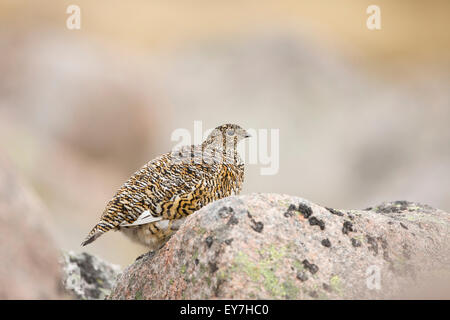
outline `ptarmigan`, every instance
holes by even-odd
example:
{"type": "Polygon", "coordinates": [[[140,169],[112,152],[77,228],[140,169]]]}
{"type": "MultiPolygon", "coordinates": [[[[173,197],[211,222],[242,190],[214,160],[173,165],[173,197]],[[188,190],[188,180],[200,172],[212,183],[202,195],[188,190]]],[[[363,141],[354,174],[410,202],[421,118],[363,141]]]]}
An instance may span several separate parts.
{"type": "Polygon", "coordinates": [[[87,245],[109,230],[120,230],[131,239],[147,246],[152,250],[158,250],[181,225],[185,217],[211,202],[240,192],[244,176],[244,165],[237,152],[237,143],[250,135],[245,130],[235,124],[225,124],[214,129],[202,144],[182,147],[174,151],[164,154],[149,162],[133,175],[117,192],[113,198],[107,205],[99,221],[88,235],[82,245],[87,245]]]}

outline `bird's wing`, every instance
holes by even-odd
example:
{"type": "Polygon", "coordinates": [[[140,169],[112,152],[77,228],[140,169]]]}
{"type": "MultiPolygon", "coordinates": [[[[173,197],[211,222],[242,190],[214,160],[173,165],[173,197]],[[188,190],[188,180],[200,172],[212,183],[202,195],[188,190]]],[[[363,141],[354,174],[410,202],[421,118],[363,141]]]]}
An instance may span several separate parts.
{"type": "Polygon", "coordinates": [[[128,223],[125,221],[120,224],[121,227],[128,227],[137,226],[150,223],[159,221],[163,219],[163,217],[155,217],[151,214],[149,210],[145,210],[133,223],[128,223]]]}

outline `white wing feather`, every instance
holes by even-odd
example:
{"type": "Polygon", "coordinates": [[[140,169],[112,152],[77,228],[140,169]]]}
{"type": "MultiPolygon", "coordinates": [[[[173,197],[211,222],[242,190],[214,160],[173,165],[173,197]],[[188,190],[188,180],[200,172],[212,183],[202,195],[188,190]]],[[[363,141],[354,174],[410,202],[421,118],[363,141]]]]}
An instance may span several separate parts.
{"type": "Polygon", "coordinates": [[[123,227],[128,227],[137,226],[154,222],[160,221],[164,218],[160,217],[156,217],[152,216],[150,212],[148,210],[146,211],[145,211],[139,216],[137,220],[130,224],[124,222],[119,225],[123,227]]]}

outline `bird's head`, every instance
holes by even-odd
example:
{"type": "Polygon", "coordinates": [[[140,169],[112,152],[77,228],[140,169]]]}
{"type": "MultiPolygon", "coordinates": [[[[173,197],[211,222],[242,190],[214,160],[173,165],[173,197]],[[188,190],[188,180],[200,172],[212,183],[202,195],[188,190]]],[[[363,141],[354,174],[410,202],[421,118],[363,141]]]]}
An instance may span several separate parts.
{"type": "Polygon", "coordinates": [[[223,145],[224,143],[227,145],[231,144],[235,145],[238,142],[246,138],[250,138],[250,134],[246,130],[235,124],[225,124],[215,128],[208,136],[204,143],[207,144],[212,144],[223,145]]]}

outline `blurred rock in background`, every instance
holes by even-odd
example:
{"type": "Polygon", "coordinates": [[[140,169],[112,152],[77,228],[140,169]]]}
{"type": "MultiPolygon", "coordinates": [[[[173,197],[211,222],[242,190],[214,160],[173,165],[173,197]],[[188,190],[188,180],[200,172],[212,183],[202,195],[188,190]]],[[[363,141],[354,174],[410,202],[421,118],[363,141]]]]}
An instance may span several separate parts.
{"type": "Polygon", "coordinates": [[[59,250],[52,234],[55,227],[51,222],[51,218],[35,195],[4,157],[0,157],[0,272],[0,299],[58,299],[65,298],[62,288],[60,268],[58,264],[59,250]]]}
{"type": "MultiPolygon", "coordinates": [[[[111,4],[107,1],[78,1],[82,15],[81,30],[66,29],[68,1],[43,1],[38,5],[26,1],[6,0],[0,6],[0,153],[7,155],[44,202],[56,225],[55,236],[58,248],[80,252],[79,244],[97,220],[106,204],[123,182],[144,163],[174,147],[169,135],[177,128],[193,129],[193,120],[201,120],[205,130],[226,122],[235,122],[249,129],[280,129],[279,171],[275,176],[260,175],[261,165],[247,165],[244,192],[271,192],[297,195],[327,206],[339,208],[363,208],[372,203],[405,198],[449,211],[450,165],[449,92],[450,78],[449,1],[378,2],[382,12],[382,30],[373,32],[366,28],[366,9],[370,2],[360,1],[272,1],[260,3],[211,1],[199,7],[181,1],[165,2],[132,1],[111,4]]],[[[125,267],[146,250],[116,233],[109,233],[86,250],[125,267]]]]}
{"type": "Polygon", "coordinates": [[[70,251],[62,253],[61,263],[63,278],[63,285],[67,293],[74,298],[84,300],[101,300],[110,295],[111,290],[116,282],[116,278],[120,273],[120,268],[116,265],[107,262],[97,257],[84,252],[79,254],[70,251]]]}

